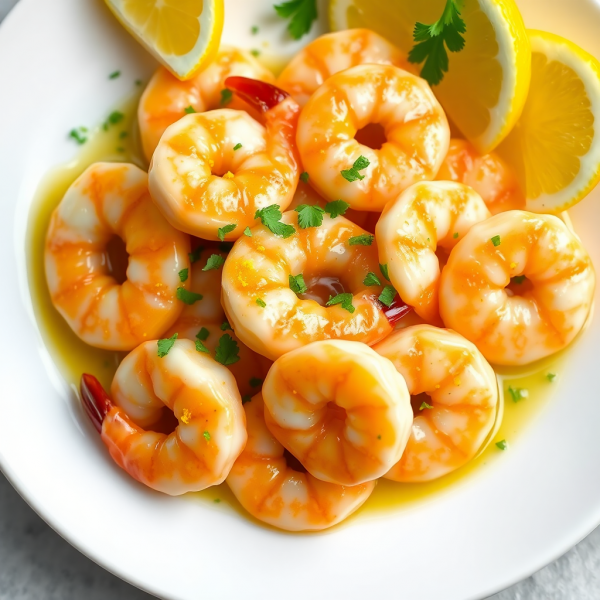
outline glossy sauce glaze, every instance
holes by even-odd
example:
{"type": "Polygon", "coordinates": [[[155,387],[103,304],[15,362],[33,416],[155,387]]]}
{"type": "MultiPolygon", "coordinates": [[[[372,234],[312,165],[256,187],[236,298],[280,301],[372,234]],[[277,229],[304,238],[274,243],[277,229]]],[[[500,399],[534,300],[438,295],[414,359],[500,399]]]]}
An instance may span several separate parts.
{"type": "MultiPolygon", "coordinates": [[[[33,306],[39,328],[47,350],[70,387],[77,391],[82,373],[87,372],[95,375],[106,389],[110,389],[112,378],[125,353],[101,350],[87,345],[76,336],[52,305],[46,283],[44,268],[44,241],[51,214],[72,182],[92,163],[100,161],[129,161],[145,169],[147,165],[142,154],[135,115],[139,96],[135,95],[117,108],[124,116],[119,122],[106,130],[100,127],[88,134],[89,138],[73,161],[52,170],[41,182],[30,211],[27,238],[28,276],[33,306]]],[[[371,515],[410,506],[417,502],[430,501],[457,485],[467,482],[479,469],[499,459],[517,443],[520,435],[540,411],[559,381],[564,368],[564,352],[522,368],[495,368],[504,398],[502,421],[490,437],[487,447],[474,459],[464,467],[437,480],[427,483],[403,484],[383,479],[379,480],[375,490],[358,515],[371,515]],[[502,450],[495,444],[503,440],[508,444],[506,450],[502,450]],[[518,401],[513,400],[514,391],[519,389],[528,391],[517,395],[518,401]]],[[[190,499],[221,507],[230,507],[250,518],[224,483],[201,492],[185,495],[190,499]]]]}

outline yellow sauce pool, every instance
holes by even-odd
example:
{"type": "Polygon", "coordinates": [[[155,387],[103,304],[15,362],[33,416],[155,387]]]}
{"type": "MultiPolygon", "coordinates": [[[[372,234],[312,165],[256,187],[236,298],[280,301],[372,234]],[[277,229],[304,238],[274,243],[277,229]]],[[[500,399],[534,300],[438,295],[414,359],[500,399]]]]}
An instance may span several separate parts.
{"type": "MultiPolygon", "coordinates": [[[[69,186],[90,164],[100,161],[128,161],[147,169],[140,147],[136,118],[138,94],[117,108],[124,116],[121,121],[105,130],[101,127],[88,133],[88,141],[81,146],[81,151],[72,162],[52,170],[41,183],[30,211],[27,236],[29,282],[34,310],[39,328],[48,351],[71,388],[78,389],[81,374],[86,371],[96,376],[107,390],[124,353],[106,351],[88,346],[76,336],[52,305],[45,281],[44,264],[44,241],[50,217],[69,186]]],[[[357,516],[398,509],[435,498],[453,486],[465,481],[494,460],[501,460],[502,454],[511,451],[511,445],[543,407],[563,369],[563,356],[559,354],[549,359],[521,369],[496,369],[505,396],[503,421],[486,449],[466,466],[434,482],[417,484],[401,484],[381,479],[372,495],[357,516]],[[508,387],[528,389],[528,398],[513,402],[508,387]],[[508,448],[504,451],[495,446],[499,440],[506,440],[508,448]],[[548,373],[557,375],[553,381],[548,380],[548,373]]],[[[207,502],[222,507],[231,507],[247,516],[226,485],[222,484],[199,493],[188,494],[189,500],[207,502]]]]}

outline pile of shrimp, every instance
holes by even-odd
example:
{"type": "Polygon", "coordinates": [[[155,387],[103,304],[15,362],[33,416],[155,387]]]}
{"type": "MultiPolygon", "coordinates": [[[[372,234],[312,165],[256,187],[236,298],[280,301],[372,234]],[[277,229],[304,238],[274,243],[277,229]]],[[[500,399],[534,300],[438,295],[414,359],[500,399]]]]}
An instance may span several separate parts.
{"type": "Polygon", "coordinates": [[[100,163],[90,166],[71,186],[52,216],[45,247],[46,276],[53,304],[80,339],[95,347],[129,351],[106,392],[92,374],[82,374],[81,402],[116,464],[141,484],[167,495],[181,495],[226,482],[244,510],[259,521],[289,531],[323,530],[345,520],[367,500],[381,477],[404,483],[431,481],[462,467],[486,447],[497,424],[500,400],[496,375],[491,365],[525,365],[567,347],[581,330],[590,312],[596,278],[589,256],[563,216],[527,212],[525,199],[510,168],[495,154],[480,155],[466,140],[452,139],[446,115],[426,81],[416,76],[402,52],[370,30],[357,29],[324,35],[302,49],[277,79],[248,52],[223,46],[211,67],[183,83],[161,67],[144,90],[138,113],[143,149],[149,161],[148,173],[131,164],[100,163]],[[108,247],[115,236],[124,240],[129,259],[124,283],[112,276],[108,247]]]}

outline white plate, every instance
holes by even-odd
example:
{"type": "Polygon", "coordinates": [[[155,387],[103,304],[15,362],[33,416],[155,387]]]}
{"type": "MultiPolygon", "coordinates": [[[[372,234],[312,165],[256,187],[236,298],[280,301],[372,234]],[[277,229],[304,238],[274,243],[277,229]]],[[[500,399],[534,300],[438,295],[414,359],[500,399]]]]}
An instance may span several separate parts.
{"type": "MultiPolygon", "coordinates": [[[[572,352],[569,369],[559,381],[554,398],[501,458],[435,501],[376,517],[354,519],[346,526],[321,535],[288,535],[262,528],[232,512],[150,492],[130,480],[107,459],[103,446],[77,405],[43,345],[33,316],[25,269],[25,232],[29,206],[40,179],[48,169],[74,155],[73,145],[64,139],[72,125],[96,122],[129,91],[132,79],[149,76],[154,64],[116,24],[100,0],[22,0],[0,29],[0,225],[1,337],[0,384],[0,466],[25,499],[59,533],[96,562],[135,585],[164,598],[182,600],[205,598],[346,598],[463,599],[484,597],[526,576],[566,551],[600,523],[600,434],[599,370],[600,321],[597,317],[572,352]],[[109,84],[106,74],[120,68],[124,76],[109,84]]],[[[527,25],[567,35],[595,55],[600,57],[600,9],[590,0],[560,2],[520,1],[527,25]]],[[[284,25],[273,16],[272,0],[229,0],[225,39],[252,47],[249,25],[260,22],[276,48],[293,53],[294,45],[282,45],[284,25]]],[[[596,263],[600,266],[600,193],[599,189],[572,212],[574,223],[596,263]]]]}

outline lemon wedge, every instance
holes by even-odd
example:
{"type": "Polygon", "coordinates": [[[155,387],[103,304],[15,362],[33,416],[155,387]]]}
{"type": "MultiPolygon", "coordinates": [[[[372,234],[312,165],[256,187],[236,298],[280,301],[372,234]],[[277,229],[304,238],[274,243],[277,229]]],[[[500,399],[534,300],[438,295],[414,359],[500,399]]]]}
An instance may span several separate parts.
{"type": "Polygon", "coordinates": [[[182,80],[190,79],[213,59],[218,50],[224,19],[224,11],[223,0],[104,0],[121,23],[149,52],[177,77],[182,80]]]}
{"type": "MultiPolygon", "coordinates": [[[[452,121],[467,139],[482,153],[490,152],[506,137],[519,117],[526,99],[531,73],[530,44],[522,18],[513,0],[465,0],[460,11],[466,26],[464,50],[449,54],[449,70],[440,84],[432,88],[452,121]]],[[[444,0],[330,0],[329,15],[331,28],[335,30],[358,27],[370,28],[387,38],[405,52],[409,52],[414,43],[412,33],[416,22],[432,23],[441,17],[445,4],[444,0]]]]}
{"type": "Polygon", "coordinates": [[[560,212],[580,201],[600,181],[600,133],[597,128],[600,121],[600,63],[592,56],[568,40],[553,34],[533,30],[529,32],[532,52],[532,74],[530,90],[523,112],[514,129],[496,151],[514,168],[527,200],[526,209],[535,212],[560,212]]]}

